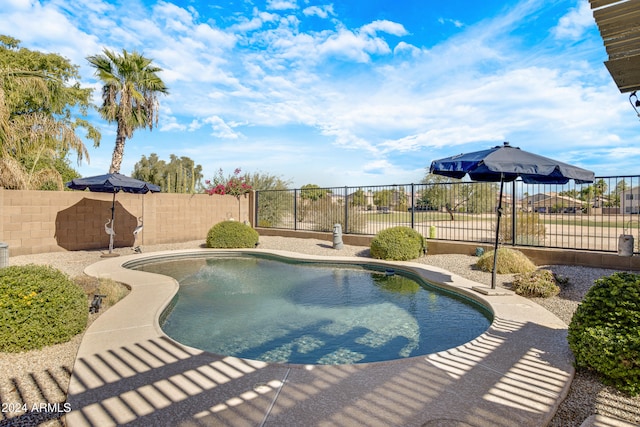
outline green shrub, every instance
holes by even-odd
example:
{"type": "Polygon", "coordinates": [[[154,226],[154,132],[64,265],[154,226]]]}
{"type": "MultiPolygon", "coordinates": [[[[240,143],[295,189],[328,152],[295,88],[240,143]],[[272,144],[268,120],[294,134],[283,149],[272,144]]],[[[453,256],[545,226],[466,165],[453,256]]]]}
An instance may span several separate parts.
{"type": "Polygon", "coordinates": [[[0,269],[0,351],[9,352],[17,352],[38,349],[49,345],[66,342],[85,328],[88,316],[88,302],[83,290],[57,269],[47,266],[27,265],[29,266],[11,266],[0,269]]]}
{"type": "Polygon", "coordinates": [[[569,345],[575,357],[576,366],[594,371],[600,374],[604,383],[611,385],[633,396],[640,392],[640,274],[616,273],[612,275],[596,280],[594,285],[587,293],[575,312],[568,328],[568,337],[569,345]]]}
{"type": "Polygon", "coordinates": [[[215,225],[209,230],[206,241],[207,248],[254,248],[258,242],[259,238],[259,234],[252,227],[241,222],[233,221],[224,221],[215,225]]]}
{"type": "Polygon", "coordinates": [[[403,226],[398,226],[382,230],[373,238],[370,248],[370,253],[373,258],[389,260],[408,260],[417,258],[421,256],[426,248],[426,242],[423,236],[418,232],[411,228],[403,226]]]}
{"type": "Polygon", "coordinates": [[[513,289],[516,294],[526,297],[539,297],[546,298],[554,296],[560,292],[560,288],[553,273],[548,270],[539,270],[529,273],[520,274],[514,278],[513,285],[513,289]]]}
{"type": "MultiPolygon", "coordinates": [[[[499,274],[528,273],[536,270],[536,266],[522,252],[508,248],[498,248],[498,257],[496,271],[499,274]]],[[[493,261],[494,251],[490,251],[481,256],[476,263],[476,267],[483,271],[491,272],[493,268],[493,261]]]]}

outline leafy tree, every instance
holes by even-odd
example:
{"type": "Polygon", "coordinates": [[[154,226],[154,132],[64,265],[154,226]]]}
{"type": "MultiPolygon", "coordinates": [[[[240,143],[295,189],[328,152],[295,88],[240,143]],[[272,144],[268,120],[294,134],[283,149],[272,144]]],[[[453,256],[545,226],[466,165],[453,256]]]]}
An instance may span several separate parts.
{"type": "Polygon", "coordinates": [[[202,185],[201,181],[203,177],[201,165],[195,165],[194,161],[188,157],[182,156],[181,158],[171,153],[169,163],[159,159],[156,153],[152,153],[149,157],[143,155],[140,161],[135,164],[132,177],[152,183],[161,187],[163,192],[176,193],[194,193],[202,190],[202,185]]]}
{"type": "Polygon", "coordinates": [[[450,215],[452,222],[454,219],[454,212],[461,210],[471,213],[485,213],[490,212],[495,208],[496,204],[498,189],[497,185],[493,183],[476,182],[470,183],[456,179],[428,173],[422,181],[423,184],[428,184],[425,189],[421,192],[418,202],[421,205],[425,205],[432,209],[440,209],[444,207],[450,215]]]}
{"type": "Polygon", "coordinates": [[[291,184],[291,180],[286,180],[280,177],[261,172],[256,172],[252,173],[245,173],[244,177],[246,182],[256,191],[277,190],[287,190],[291,184]]]}
{"type": "Polygon", "coordinates": [[[437,210],[448,204],[449,184],[457,180],[443,176],[428,173],[421,181],[422,184],[429,184],[420,193],[418,201],[418,204],[426,206],[430,209],[437,210]]]}
{"type": "Polygon", "coordinates": [[[609,196],[609,200],[605,204],[605,206],[610,207],[620,207],[620,202],[621,194],[630,188],[629,184],[624,180],[617,182],[615,188],[611,192],[609,196]]]}
{"type": "Polygon", "coordinates": [[[327,189],[320,188],[317,184],[306,184],[301,187],[300,196],[301,199],[315,201],[325,197],[326,195],[331,194],[331,190],[327,189]]]}
{"type": "Polygon", "coordinates": [[[354,192],[351,196],[351,200],[350,202],[351,206],[356,206],[361,207],[366,206],[366,195],[364,191],[360,188],[354,192]]]}
{"type": "Polygon", "coordinates": [[[374,192],[373,197],[373,201],[376,206],[382,206],[391,207],[396,210],[406,210],[406,195],[403,189],[385,189],[374,192]]]}
{"type": "Polygon", "coordinates": [[[292,182],[267,173],[259,172],[253,173],[245,173],[245,180],[257,193],[259,209],[257,213],[257,225],[270,227],[280,224],[285,216],[293,213],[293,193],[287,190],[292,182]]]}
{"type": "Polygon", "coordinates": [[[156,153],[151,153],[148,158],[144,154],[140,160],[134,165],[134,169],[132,173],[132,177],[138,179],[152,183],[161,187],[164,192],[168,192],[166,186],[166,171],[167,165],[165,161],[160,159],[156,153]]]}
{"type": "Polygon", "coordinates": [[[301,187],[299,194],[300,202],[297,207],[297,212],[298,218],[296,219],[300,222],[304,221],[308,214],[319,208],[313,206],[317,202],[327,200],[327,195],[331,194],[331,190],[322,188],[315,184],[306,184],[301,187]]]}
{"type": "Polygon", "coordinates": [[[109,173],[119,172],[123,158],[126,139],[132,138],[135,129],[146,128],[152,129],[157,126],[159,107],[158,94],[168,94],[168,89],[158,74],[162,69],[154,65],[151,59],[146,58],[136,51],[130,53],[124,50],[121,55],[104,48],[102,55],[95,55],[87,58],[88,62],[96,69],[95,74],[104,84],[102,94],[103,105],[99,110],[104,120],[117,123],[116,139],[109,173]]]}
{"type": "Polygon", "coordinates": [[[602,179],[600,179],[594,183],[594,197],[595,195],[594,206],[597,207],[601,207],[603,202],[603,197],[606,192],[608,188],[608,186],[604,179],[600,178],[602,179]]]}
{"type": "Polygon", "coordinates": [[[77,132],[82,128],[86,133],[86,137],[94,141],[94,146],[100,142],[99,131],[89,124],[84,117],[91,106],[91,90],[80,88],[78,68],[60,55],[43,53],[19,47],[19,40],[6,36],[0,36],[0,184],[8,188],[62,188],[62,174],[69,175],[67,156],[72,151],[76,151],[78,162],[88,157],[88,152],[77,132]]]}
{"type": "Polygon", "coordinates": [[[373,201],[376,206],[383,206],[390,207],[393,203],[392,204],[393,198],[393,191],[388,189],[384,189],[386,190],[381,190],[374,192],[373,197],[373,201]]]}
{"type": "Polygon", "coordinates": [[[580,199],[581,196],[579,191],[575,189],[571,189],[571,190],[562,191],[558,193],[560,196],[564,196],[576,199],[580,199]]]}

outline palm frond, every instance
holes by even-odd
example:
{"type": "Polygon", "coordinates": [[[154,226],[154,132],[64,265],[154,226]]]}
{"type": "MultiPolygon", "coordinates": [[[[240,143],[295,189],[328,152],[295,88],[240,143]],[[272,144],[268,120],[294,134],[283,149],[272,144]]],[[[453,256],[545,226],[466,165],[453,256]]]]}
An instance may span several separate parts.
{"type": "Polygon", "coordinates": [[[16,159],[9,157],[0,157],[0,186],[9,189],[14,189],[23,190],[28,188],[27,183],[27,175],[23,167],[16,159]]]}

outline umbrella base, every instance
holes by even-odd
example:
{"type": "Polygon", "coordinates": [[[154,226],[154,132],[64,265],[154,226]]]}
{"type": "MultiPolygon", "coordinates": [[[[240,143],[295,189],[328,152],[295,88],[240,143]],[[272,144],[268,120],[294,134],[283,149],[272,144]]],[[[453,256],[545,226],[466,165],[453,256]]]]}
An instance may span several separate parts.
{"type": "Polygon", "coordinates": [[[103,253],[101,256],[101,258],[106,258],[117,257],[121,255],[117,253],[103,253]]]}

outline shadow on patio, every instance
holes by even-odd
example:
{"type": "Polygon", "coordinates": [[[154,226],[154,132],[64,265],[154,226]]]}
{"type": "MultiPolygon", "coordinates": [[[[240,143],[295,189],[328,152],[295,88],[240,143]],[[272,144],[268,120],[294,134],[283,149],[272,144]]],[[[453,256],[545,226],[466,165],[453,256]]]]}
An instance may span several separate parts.
{"type": "Polygon", "coordinates": [[[118,425],[231,426],[331,425],[336,426],[427,426],[431,425],[466,426],[540,426],[549,421],[568,389],[573,373],[566,341],[566,330],[549,328],[531,323],[496,319],[490,329],[477,339],[461,347],[428,356],[371,364],[330,366],[322,365],[310,366],[271,364],[203,353],[197,354],[163,337],[146,340],[78,359],[74,368],[68,400],[74,410],[65,417],[68,427],[118,425]]]}

